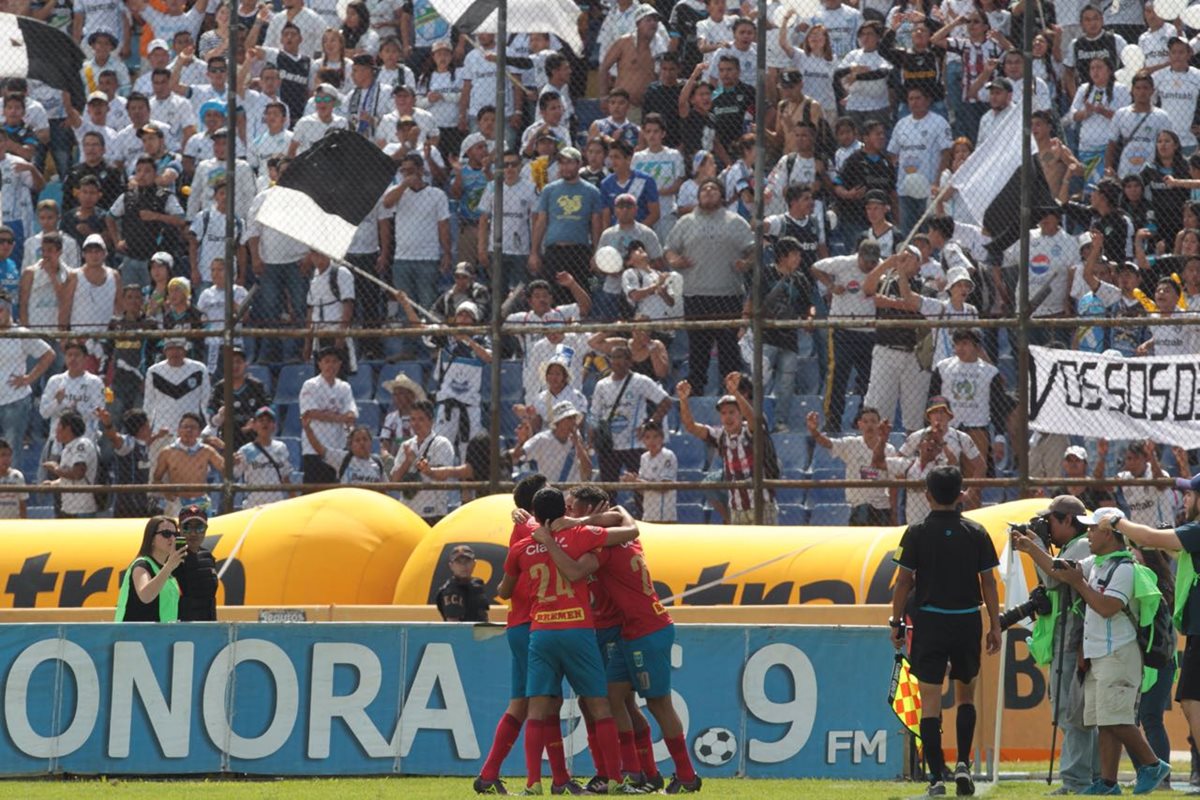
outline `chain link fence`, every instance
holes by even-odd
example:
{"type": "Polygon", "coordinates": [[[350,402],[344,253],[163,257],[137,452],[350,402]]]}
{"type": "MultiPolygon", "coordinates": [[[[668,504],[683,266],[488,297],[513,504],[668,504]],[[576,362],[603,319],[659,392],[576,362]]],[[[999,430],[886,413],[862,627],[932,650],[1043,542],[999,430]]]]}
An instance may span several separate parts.
{"type": "MultiPolygon", "coordinates": [[[[600,483],[649,521],[892,525],[924,516],[923,475],[952,463],[968,477],[965,508],[1069,491],[1091,506],[1119,503],[1148,524],[1172,524],[1182,505],[1165,476],[1188,475],[1195,455],[1197,308],[1200,303],[1200,217],[1187,176],[1195,137],[1152,97],[1170,70],[1116,76],[1064,66],[1062,30],[1032,31],[1023,57],[1021,19],[942,10],[700,3],[503,5],[484,20],[451,2],[191,6],[184,12],[131,1],[115,12],[49,16],[84,48],[85,109],[41,81],[8,78],[5,93],[0,323],[5,383],[0,400],[0,510],[7,516],[138,516],[195,503],[220,513],[342,483],[390,492],[430,521],[535,469],[557,484],[600,483]],[[350,129],[383,150],[396,174],[336,259],[263,223],[257,212],[290,166],[335,129],[350,129]]],[[[343,194],[375,176],[349,172],[343,194]]],[[[338,220],[312,233],[333,240],[338,220]]]]}

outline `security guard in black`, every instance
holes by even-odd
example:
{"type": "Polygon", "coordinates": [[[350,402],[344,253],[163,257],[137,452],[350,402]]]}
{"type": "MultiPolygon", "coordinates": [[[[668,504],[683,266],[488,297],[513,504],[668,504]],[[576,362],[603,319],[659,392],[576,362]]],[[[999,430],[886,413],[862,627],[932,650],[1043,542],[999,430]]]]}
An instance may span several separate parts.
{"type": "Polygon", "coordinates": [[[453,576],[438,589],[435,601],[438,609],[444,621],[467,622],[488,622],[489,601],[482,581],[472,576],[475,563],[475,554],[468,545],[458,545],[451,552],[450,565],[453,576]]]}

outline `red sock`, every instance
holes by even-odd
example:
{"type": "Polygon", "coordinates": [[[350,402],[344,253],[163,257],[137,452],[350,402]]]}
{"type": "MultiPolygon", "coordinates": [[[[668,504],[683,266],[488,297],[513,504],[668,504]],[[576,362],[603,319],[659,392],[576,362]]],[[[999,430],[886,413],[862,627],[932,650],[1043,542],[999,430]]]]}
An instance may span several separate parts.
{"type": "Polygon", "coordinates": [[[591,754],[597,776],[603,773],[603,761],[596,737],[596,731],[595,722],[585,718],[586,734],[589,752],[591,754]]]}
{"type": "Polygon", "coordinates": [[[696,776],[683,735],[663,739],[675,764],[675,774],[681,781],[690,782],[694,780],[696,776]]]}
{"type": "Polygon", "coordinates": [[[650,728],[646,727],[634,730],[635,744],[641,770],[648,780],[656,777],[660,774],[653,754],[653,746],[650,728]]]}
{"type": "Polygon", "coordinates": [[[544,748],[543,727],[540,720],[528,719],[525,728],[525,755],[527,775],[527,787],[540,782],[542,755],[544,748]]]}
{"type": "Polygon", "coordinates": [[[496,780],[499,776],[499,771],[503,762],[511,750],[521,730],[522,723],[509,713],[505,713],[502,717],[497,726],[492,745],[480,773],[480,778],[484,780],[496,780]]]}
{"type": "Polygon", "coordinates": [[[600,749],[603,766],[603,776],[613,781],[621,781],[620,760],[620,746],[618,733],[615,720],[611,717],[596,721],[596,736],[598,745],[600,749]]]}
{"type": "Polygon", "coordinates": [[[552,772],[554,785],[561,786],[570,780],[570,775],[567,769],[564,752],[561,725],[558,718],[542,720],[545,747],[552,772]]]}
{"type": "Polygon", "coordinates": [[[641,772],[634,736],[634,731],[618,731],[622,772],[629,773],[641,772]]]}

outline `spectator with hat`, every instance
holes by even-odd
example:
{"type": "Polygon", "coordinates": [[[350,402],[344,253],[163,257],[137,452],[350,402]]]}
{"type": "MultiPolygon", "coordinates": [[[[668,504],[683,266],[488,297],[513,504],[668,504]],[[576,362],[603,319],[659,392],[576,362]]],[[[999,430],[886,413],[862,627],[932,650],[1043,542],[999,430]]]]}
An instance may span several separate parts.
{"type": "MultiPolygon", "coordinates": [[[[291,462],[290,452],[285,443],[275,438],[278,422],[276,413],[270,405],[263,405],[256,410],[247,426],[253,435],[252,439],[239,447],[234,456],[234,477],[244,484],[255,485],[287,484],[291,483],[291,474],[296,465],[291,462]]],[[[247,508],[279,501],[291,496],[290,492],[282,490],[247,492],[241,498],[240,507],[247,508]]]]}
{"type": "MultiPolygon", "coordinates": [[[[1079,445],[1070,445],[1063,450],[1061,475],[1064,482],[1062,486],[1046,490],[1051,496],[1068,495],[1078,499],[1086,508],[1093,509],[1103,506],[1107,498],[1111,497],[1111,493],[1102,487],[1072,484],[1072,480],[1077,479],[1086,480],[1090,478],[1102,479],[1104,475],[1104,456],[1098,457],[1096,469],[1090,474],[1088,467],[1089,455],[1087,449],[1079,445]]],[[[1107,453],[1107,442],[1105,441],[1103,452],[1107,453]]]]}
{"type": "Polygon", "coordinates": [[[988,109],[980,119],[976,141],[976,145],[982,144],[987,137],[1001,122],[1006,115],[1015,110],[1019,114],[1019,109],[1013,102],[1013,83],[1006,78],[999,77],[986,84],[988,109]]]}
{"type": "Polygon", "coordinates": [[[589,406],[588,397],[574,385],[572,370],[574,366],[572,356],[562,352],[558,352],[553,356],[541,364],[542,383],[545,387],[529,404],[517,404],[513,406],[514,413],[520,418],[529,423],[531,433],[535,434],[541,431],[544,421],[549,419],[555,407],[564,402],[570,402],[576,409],[586,416],[589,406]]]}
{"type": "MultiPolygon", "coordinates": [[[[121,312],[121,279],[116,270],[106,266],[107,247],[103,238],[98,234],[92,234],[85,241],[83,247],[83,263],[79,269],[71,272],[63,287],[59,307],[59,329],[73,331],[77,335],[99,330],[105,330],[113,315],[121,312]]],[[[86,345],[89,355],[93,359],[92,368],[97,370],[103,351],[99,341],[88,339],[86,345]]],[[[54,232],[45,235],[57,238],[61,243],[61,234],[54,232]]]]}
{"type": "Polygon", "coordinates": [[[341,96],[336,87],[328,83],[321,83],[316,88],[313,95],[315,106],[315,113],[303,116],[296,123],[293,129],[293,138],[289,146],[288,157],[294,157],[308,150],[331,129],[346,129],[350,127],[346,117],[335,114],[335,109],[341,105],[341,96]]]}
{"type": "MultiPolygon", "coordinates": [[[[238,219],[238,238],[240,242],[242,227],[256,193],[256,182],[254,171],[244,157],[244,147],[239,144],[237,157],[235,161],[235,173],[232,179],[227,173],[227,152],[229,144],[229,127],[221,127],[211,133],[211,155],[196,164],[187,205],[187,212],[194,222],[196,218],[212,216],[214,210],[225,211],[225,205],[222,201],[211,207],[209,202],[214,198],[218,184],[224,182],[227,186],[232,182],[236,187],[234,199],[235,215],[238,219]]],[[[218,223],[223,237],[224,223],[223,217],[218,223]]]]}
{"type": "MultiPolygon", "coordinates": [[[[623,262],[627,263],[636,250],[640,250],[649,270],[657,270],[663,267],[663,250],[652,226],[636,220],[638,205],[635,195],[624,193],[616,196],[613,202],[613,225],[605,230],[599,237],[597,248],[612,247],[621,255],[623,262]]],[[[624,270],[619,268],[614,272],[605,272],[602,285],[594,294],[594,315],[598,320],[607,321],[630,318],[633,307],[624,296],[622,275],[624,270]]],[[[599,266],[593,257],[592,264],[599,272],[599,266]]]]}
{"type": "Polygon", "coordinates": [[[539,96],[537,102],[538,118],[524,130],[520,142],[520,152],[527,158],[535,158],[535,149],[538,141],[543,137],[548,137],[555,141],[556,148],[570,146],[572,142],[561,95],[553,91],[544,91],[539,96]]]}
{"type": "Polygon", "coordinates": [[[157,432],[164,430],[172,432],[177,429],[183,414],[190,412],[200,416],[203,429],[203,413],[210,396],[210,376],[205,364],[187,357],[187,340],[181,337],[163,339],[164,359],[147,369],[143,393],[143,407],[149,417],[152,431],[157,432]]]}
{"type": "MultiPolygon", "coordinates": [[[[302,421],[311,426],[312,434],[325,448],[344,449],[347,438],[347,429],[356,423],[359,411],[351,387],[339,377],[345,358],[343,352],[335,346],[327,345],[316,352],[318,374],[304,382],[299,393],[299,411],[302,421]]],[[[302,442],[302,467],[304,484],[329,484],[338,482],[336,471],[325,463],[307,437],[302,442]]]]}
{"type": "Polygon", "coordinates": [[[86,116],[82,116],[69,102],[65,105],[67,116],[67,125],[72,131],[77,141],[81,146],[83,137],[89,134],[96,134],[102,137],[106,151],[112,146],[116,138],[117,132],[113,127],[108,124],[108,114],[109,102],[108,97],[101,91],[93,91],[88,96],[86,103],[86,116]]]}
{"type": "MultiPolygon", "coordinates": [[[[897,183],[897,167],[886,157],[887,129],[882,121],[873,119],[858,126],[861,133],[862,147],[848,156],[834,178],[834,194],[837,199],[836,209],[844,247],[853,252],[868,229],[868,221],[866,207],[868,194],[872,192],[882,193],[884,206],[889,205],[897,183]]],[[[871,194],[877,203],[880,194],[871,194]]],[[[890,250],[883,255],[891,255],[890,250]]]]}
{"type": "Polygon", "coordinates": [[[179,621],[216,621],[216,592],[219,584],[217,565],[211,551],[203,546],[208,528],[208,514],[202,506],[189,505],[181,509],[178,518],[179,528],[186,541],[186,551],[183,561],[173,574],[180,586],[179,621]]]}
{"type": "Polygon", "coordinates": [[[982,454],[986,449],[981,450],[969,433],[950,424],[955,418],[950,402],[945,396],[935,395],[927,400],[925,414],[926,426],[909,434],[898,451],[902,457],[911,457],[918,454],[922,439],[926,433],[933,433],[939,443],[938,452],[943,452],[953,457],[952,464],[959,467],[965,478],[985,477],[985,462],[982,454]]]}
{"type": "MultiPolygon", "coordinates": [[[[491,300],[490,290],[488,286],[476,279],[476,271],[468,261],[461,261],[455,266],[452,276],[454,282],[428,309],[441,320],[450,318],[463,302],[470,301],[479,309],[482,323],[486,323],[490,320],[491,300]]],[[[505,201],[506,217],[509,198],[506,191],[505,201]]]]}
{"type": "MultiPolygon", "coordinates": [[[[547,185],[539,196],[533,223],[531,247],[528,268],[531,274],[546,277],[565,272],[581,285],[589,284],[589,266],[593,250],[603,231],[604,215],[603,197],[600,190],[579,178],[581,154],[575,147],[565,147],[558,154],[560,178],[547,185]]],[[[559,282],[554,290],[554,298],[561,303],[569,301],[567,288],[559,282]]]]}
{"type": "Polygon", "coordinates": [[[410,415],[411,409],[416,402],[428,400],[424,388],[405,373],[399,373],[396,377],[381,383],[381,388],[390,394],[393,406],[384,419],[379,435],[381,453],[394,458],[398,452],[400,444],[413,436],[410,415]]]}
{"type": "Polygon", "coordinates": [[[457,256],[460,261],[473,263],[478,251],[480,234],[479,221],[483,210],[480,203],[487,186],[491,181],[491,163],[488,157],[488,144],[481,133],[467,135],[461,144],[458,161],[451,161],[452,176],[448,193],[457,201],[457,256]]]}
{"type": "Polygon", "coordinates": [[[452,577],[440,586],[436,593],[435,604],[444,621],[453,622],[488,622],[488,614],[489,602],[483,581],[472,576],[476,561],[475,553],[469,545],[457,545],[451,550],[449,566],[452,577]]]}
{"type": "Polygon", "coordinates": [[[547,428],[534,434],[528,421],[521,422],[516,429],[516,442],[509,454],[514,467],[520,467],[523,472],[536,471],[551,477],[555,483],[588,481],[592,479],[593,471],[590,454],[579,429],[584,416],[570,401],[562,401],[553,407],[547,419],[547,428]]]}
{"type": "Polygon", "coordinates": [[[399,121],[409,117],[416,126],[418,133],[416,145],[423,147],[427,141],[431,144],[437,143],[440,133],[437,121],[430,112],[417,106],[417,98],[414,86],[408,83],[401,83],[394,86],[391,91],[394,110],[387,113],[382,117],[377,128],[376,142],[382,145],[395,143],[403,140],[397,135],[399,121]]]}

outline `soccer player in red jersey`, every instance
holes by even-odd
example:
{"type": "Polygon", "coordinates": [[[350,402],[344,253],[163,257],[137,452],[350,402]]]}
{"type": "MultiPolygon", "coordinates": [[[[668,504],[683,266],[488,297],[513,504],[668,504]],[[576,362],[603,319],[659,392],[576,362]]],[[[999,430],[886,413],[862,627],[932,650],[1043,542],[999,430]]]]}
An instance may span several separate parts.
{"type": "MultiPolygon", "coordinates": [[[[530,622],[530,595],[526,585],[516,585],[513,591],[507,622],[506,634],[512,655],[510,702],[496,729],[492,745],[479,775],[474,784],[475,792],[482,794],[507,794],[499,775],[501,765],[511,750],[527,717],[526,679],[530,622]]],[[[513,498],[517,509],[531,513],[533,496],[548,483],[546,476],[537,473],[523,477],[514,487],[513,498]]],[[[510,547],[519,541],[529,537],[539,525],[531,515],[521,517],[522,521],[515,523],[510,538],[510,547]]],[[[527,763],[527,772],[540,771],[540,753],[537,764],[532,766],[527,763]]],[[[561,743],[558,750],[561,755],[561,743]]]]}
{"type": "MultiPolygon", "coordinates": [[[[624,782],[642,793],[656,792],[664,786],[654,758],[650,728],[627,684],[614,683],[614,675],[618,678],[626,673],[621,646],[621,628],[624,618],[620,609],[612,600],[604,584],[593,576],[590,586],[596,625],[596,635],[608,681],[610,707],[617,722],[624,782]]],[[[586,517],[601,522],[602,526],[635,524],[633,518],[619,508],[610,510],[608,493],[592,485],[576,486],[568,492],[568,511],[571,517],[580,522],[586,517]]],[[[585,717],[590,745],[594,735],[594,722],[585,717]]],[[[567,524],[567,520],[560,520],[558,524],[567,524]]]]}
{"type": "MultiPolygon", "coordinates": [[[[635,686],[658,722],[677,772],[665,791],[670,794],[699,792],[702,783],[692,764],[683,735],[683,727],[671,699],[670,674],[670,655],[674,640],[674,624],[658,598],[640,543],[636,539],[611,541],[595,558],[579,559],[543,529],[533,535],[534,540],[544,545],[560,573],[572,581],[595,573],[612,601],[621,611],[623,619],[620,648],[624,659],[611,661],[608,672],[609,696],[613,706],[625,706],[624,699],[635,686]]],[[[593,518],[586,521],[611,521],[593,518]]]]}
{"type": "MultiPolygon", "coordinates": [[[[528,776],[527,791],[540,792],[540,758],[546,741],[545,726],[558,727],[557,708],[564,676],[596,722],[596,736],[599,753],[598,773],[606,780],[605,793],[615,793],[620,785],[620,766],[617,728],[610,712],[604,670],[595,640],[594,625],[586,572],[575,579],[566,578],[551,559],[546,545],[531,539],[523,539],[511,547],[505,563],[505,575],[496,593],[502,598],[510,597],[516,585],[524,583],[532,594],[527,692],[529,705],[525,736],[527,754],[536,754],[537,769],[528,776]]],[[[637,534],[636,526],[609,530],[587,526],[570,527],[551,534],[545,526],[566,515],[565,498],[559,490],[547,487],[536,492],[533,502],[534,516],[541,525],[534,536],[542,535],[570,556],[571,563],[595,570],[598,556],[607,542],[631,541],[637,534]]],[[[552,793],[582,793],[566,773],[555,775],[552,793]]]]}

